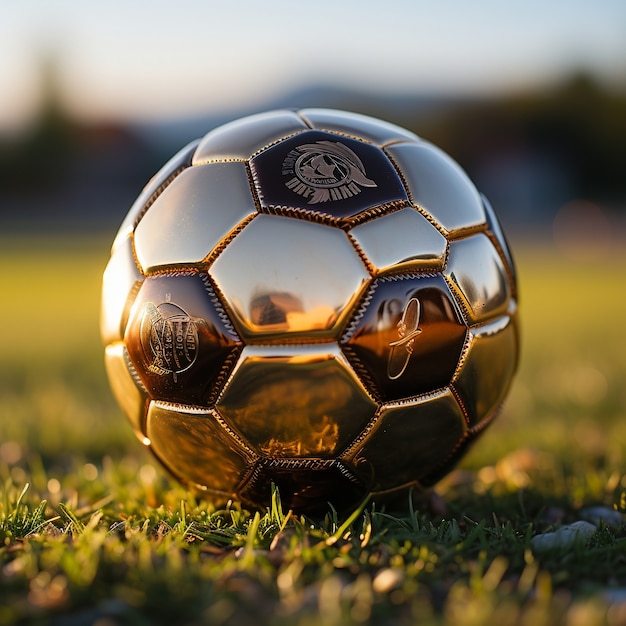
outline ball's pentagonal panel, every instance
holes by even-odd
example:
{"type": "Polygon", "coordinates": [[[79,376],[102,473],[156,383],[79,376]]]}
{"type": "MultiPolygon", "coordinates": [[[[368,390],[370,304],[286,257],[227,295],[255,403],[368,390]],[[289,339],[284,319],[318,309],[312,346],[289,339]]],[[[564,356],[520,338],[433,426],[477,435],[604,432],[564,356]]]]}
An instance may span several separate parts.
{"type": "Polygon", "coordinates": [[[377,406],[365,390],[336,344],[320,344],[301,346],[246,346],[216,407],[225,420],[234,427],[255,450],[265,457],[274,458],[309,457],[333,458],[358,435],[376,411],[377,406]]]}
{"type": "Polygon", "coordinates": [[[372,290],[365,298],[357,315],[348,328],[341,345],[357,372],[376,390],[376,394],[385,401],[396,400],[429,392],[449,384],[457,365],[466,336],[467,329],[462,321],[454,300],[442,276],[437,274],[382,278],[376,281],[372,290]]]}
{"type": "Polygon", "coordinates": [[[389,405],[382,408],[375,428],[358,451],[354,463],[358,473],[373,491],[386,491],[413,483],[418,484],[444,464],[462,442],[468,429],[461,409],[449,389],[444,389],[433,395],[427,395],[412,401],[389,405]]]}
{"type": "Polygon", "coordinates": [[[381,149],[370,144],[332,133],[311,130],[280,142],[255,156],[251,161],[253,177],[263,209],[269,212],[292,211],[317,214],[330,220],[340,220],[353,217],[375,207],[407,199],[406,192],[394,167],[381,149]]]}
{"type": "Polygon", "coordinates": [[[516,368],[516,360],[510,357],[518,352],[517,333],[514,320],[507,316],[503,316],[495,321],[471,330],[469,338],[469,347],[460,367],[453,380],[453,385],[457,391],[466,409],[471,427],[478,425],[484,419],[491,419],[501,404],[508,390],[516,368]]]}
{"type": "Polygon", "coordinates": [[[510,284],[502,260],[486,234],[478,234],[461,240],[450,243],[449,256],[444,274],[461,300],[468,315],[470,324],[479,323],[506,313],[511,294],[510,284]]]}
{"type": "Polygon", "coordinates": [[[495,240],[495,244],[503,256],[505,265],[510,278],[510,282],[511,294],[513,298],[517,298],[517,276],[515,264],[511,254],[509,245],[505,235],[494,211],[487,199],[482,195],[483,203],[486,211],[488,228],[488,234],[495,240]]]}
{"type": "Polygon", "coordinates": [[[237,162],[228,162],[190,167],[181,173],[154,202],[137,226],[134,239],[137,258],[144,271],[149,272],[162,266],[187,265],[200,262],[206,257],[241,223],[257,212],[252,195],[245,164],[237,162]]]}
{"type": "Polygon", "coordinates": [[[149,399],[148,393],[137,375],[133,366],[128,357],[125,346],[121,341],[107,346],[105,350],[105,365],[107,374],[110,381],[113,394],[121,408],[131,423],[136,435],[144,444],[146,435],[145,426],[145,414],[149,399]]]}
{"type": "Polygon", "coordinates": [[[254,503],[265,500],[273,485],[277,487],[281,496],[281,502],[284,508],[299,511],[318,510],[321,502],[325,503],[330,502],[344,510],[349,510],[360,501],[368,488],[341,461],[333,459],[276,459],[262,458],[257,463],[250,477],[240,491],[240,495],[245,502],[254,503]]]}
{"type": "Polygon", "coordinates": [[[307,121],[311,127],[319,130],[332,131],[342,134],[356,136],[379,146],[404,141],[420,141],[419,137],[413,133],[399,126],[373,118],[368,116],[350,113],[344,111],[314,108],[300,110],[299,115],[307,121]]]}
{"type": "Polygon", "coordinates": [[[100,326],[101,337],[105,345],[122,339],[130,310],[133,298],[140,285],[143,278],[136,265],[132,250],[132,243],[130,239],[124,239],[114,250],[103,274],[100,326]]]}
{"type": "Polygon", "coordinates": [[[480,195],[466,174],[455,161],[442,151],[431,144],[423,142],[418,144],[414,143],[406,143],[389,146],[385,151],[398,166],[407,185],[411,200],[427,213],[449,234],[477,227],[485,223],[486,219],[480,195]]]}
{"type": "Polygon", "coordinates": [[[262,113],[251,116],[225,124],[210,132],[203,138],[195,153],[193,161],[194,165],[205,163],[216,160],[247,160],[258,151],[276,141],[307,129],[306,123],[294,112],[285,110],[262,113]]]}
{"type": "Polygon", "coordinates": [[[230,497],[234,492],[254,455],[239,444],[233,434],[224,429],[219,422],[219,416],[209,410],[203,411],[189,407],[158,402],[151,402],[147,416],[147,433],[151,443],[151,448],[157,456],[175,476],[187,483],[201,489],[209,489],[214,492],[221,492],[230,497]]]}
{"type": "Polygon", "coordinates": [[[196,140],[187,145],[172,157],[151,179],[146,185],[130,209],[123,222],[113,243],[113,250],[125,239],[132,233],[137,222],[141,215],[151,203],[162,191],[181,171],[190,166],[192,157],[200,141],[196,140]]]}
{"type": "Polygon", "coordinates": [[[171,275],[160,275],[147,278],[140,289],[134,304],[124,340],[130,357],[143,383],[153,398],[187,404],[209,405],[216,391],[214,387],[224,372],[234,361],[241,347],[241,343],[216,296],[205,273],[179,273],[171,275]]]}
{"type": "Polygon", "coordinates": [[[447,246],[447,240],[427,219],[413,208],[408,207],[354,227],[349,233],[377,273],[391,271],[395,273],[416,270],[438,270],[443,267],[447,246]]]}
{"type": "Polygon", "coordinates": [[[209,270],[223,296],[241,334],[247,342],[283,341],[288,337],[297,336],[334,337],[337,328],[358,298],[369,277],[364,264],[345,233],[337,228],[306,221],[278,216],[257,215],[237,236],[220,255],[209,270]]]}

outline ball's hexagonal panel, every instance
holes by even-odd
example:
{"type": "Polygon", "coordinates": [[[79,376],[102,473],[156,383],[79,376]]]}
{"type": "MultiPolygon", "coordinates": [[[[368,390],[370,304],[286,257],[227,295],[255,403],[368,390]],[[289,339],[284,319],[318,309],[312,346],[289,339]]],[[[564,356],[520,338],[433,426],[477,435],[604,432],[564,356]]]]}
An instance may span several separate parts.
{"type": "Polygon", "coordinates": [[[219,424],[219,417],[211,411],[202,411],[188,407],[157,402],[151,402],[147,416],[147,433],[154,453],[174,475],[198,488],[223,493],[228,496],[232,495],[254,456],[243,448],[232,435],[219,424]]]}
{"type": "Polygon", "coordinates": [[[130,239],[125,239],[114,250],[103,274],[102,294],[100,324],[100,332],[102,340],[105,345],[122,339],[132,303],[133,296],[139,288],[143,277],[136,266],[132,250],[132,243],[130,239]]]}
{"type": "Polygon", "coordinates": [[[124,344],[119,342],[105,347],[105,366],[112,392],[120,407],[131,423],[134,431],[139,440],[145,443],[146,432],[145,427],[145,414],[149,399],[148,394],[138,378],[132,364],[129,360],[124,344]]]}
{"type": "Polygon", "coordinates": [[[444,274],[454,290],[462,301],[468,315],[470,324],[483,322],[506,313],[511,295],[510,283],[501,258],[488,237],[484,234],[478,234],[467,238],[450,243],[448,260],[444,274]]]}
{"type": "Polygon", "coordinates": [[[494,238],[496,247],[500,250],[503,256],[505,265],[510,277],[510,281],[511,293],[513,298],[517,298],[517,274],[515,264],[513,260],[508,242],[495,213],[488,200],[483,195],[482,197],[487,217],[488,229],[488,233],[494,238]]]}
{"type": "Polygon", "coordinates": [[[144,271],[149,272],[161,266],[177,265],[181,266],[200,262],[238,226],[256,212],[256,207],[252,194],[245,163],[231,162],[195,166],[188,168],[178,175],[155,201],[136,227],[134,241],[137,258],[144,271]]]}
{"type": "Polygon", "coordinates": [[[239,432],[249,444],[263,456],[277,458],[305,457],[330,458],[337,454],[359,434],[376,411],[377,405],[368,395],[336,344],[322,344],[311,346],[246,346],[216,407],[225,420],[239,432]]]}
{"type": "Polygon", "coordinates": [[[260,198],[262,210],[273,212],[284,210],[318,214],[330,220],[340,220],[353,217],[379,205],[406,200],[406,192],[394,167],[381,149],[370,144],[332,133],[311,130],[282,141],[255,156],[250,162],[254,181],[260,198]]]}
{"type": "Polygon", "coordinates": [[[447,246],[447,240],[427,219],[413,208],[408,207],[358,225],[348,232],[369,261],[376,273],[383,273],[390,270],[395,272],[415,270],[437,270],[443,267],[447,246]]]}
{"type": "Polygon", "coordinates": [[[191,165],[192,157],[200,141],[196,140],[190,143],[173,156],[151,179],[146,185],[132,206],[122,223],[113,244],[113,250],[133,232],[135,224],[142,213],[150,203],[167,185],[180,172],[191,165]]]}
{"type": "Polygon", "coordinates": [[[213,386],[233,363],[241,347],[241,342],[219,302],[206,275],[201,273],[180,273],[171,275],[161,275],[147,278],[140,289],[134,304],[124,340],[127,346],[129,355],[143,383],[153,398],[186,404],[209,405],[212,400],[213,386]]]}
{"type": "Polygon", "coordinates": [[[383,407],[375,427],[357,452],[353,462],[359,475],[374,492],[382,492],[423,480],[445,463],[464,439],[467,429],[463,412],[449,389],[444,389],[434,396],[428,395],[410,402],[405,402],[383,407]]]}
{"type": "Polygon", "coordinates": [[[403,141],[420,141],[419,137],[413,133],[401,127],[368,116],[349,113],[344,111],[314,108],[298,110],[299,115],[307,121],[310,126],[318,130],[333,131],[358,137],[382,147],[387,144],[403,141]]]}
{"type": "Polygon", "coordinates": [[[443,277],[438,275],[418,275],[378,279],[341,341],[342,348],[359,374],[374,387],[378,396],[387,401],[419,395],[448,385],[456,369],[466,336],[467,330],[443,277]]]}
{"type": "Polygon", "coordinates": [[[296,113],[288,110],[278,110],[249,116],[223,125],[210,132],[202,139],[194,156],[193,164],[196,165],[216,160],[246,160],[253,156],[256,152],[276,141],[307,129],[307,125],[303,121],[296,113]]]}
{"type": "Polygon", "coordinates": [[[507,393],[516,368],[518,351],[517,332],[514,322],[508,315],[486,325],[471,330],[469,337],[469,347],[461,365],[453,380],[453,385],[462,400],[469,418],[470,427],[476,426],[484,419],[491,419],[503,401],[507,393]]]}
{"type": "Polygon", "coordinates": [[[441,150],[426,142],[420,143],[406,143],[389,146],[385,151],[398,166],[406,182],[411,200],[430,215],[447,233],[452,233],[478,227],[484,224],[486,219],[480,195],[466,174],[456,162],[441,150]]]}
{"type": "Polygon", "coordinates": [[[219,256],[209,271],[222,295],[245,342],[263,342],[297,336],[334,337],[337,328],[358,298],[369,278],[369,274],[355,249],[344,232],[336,228],[316,223],[278,216],[257,215],[237,236],[219,256]]]}
{"type": "Polygon", "coordinates": [[[277,487],[281,496],[281,502],[284,508],[299,511],[319,511],[328,501],[341,510],[348,510],[355,506],[367,491],[364,484],[338,460],[308,459],[260,459],[251,476],[241,490],[239,495],[243,500],[254,503],[266,499],[271,490],[272,484],[277,487]]]}

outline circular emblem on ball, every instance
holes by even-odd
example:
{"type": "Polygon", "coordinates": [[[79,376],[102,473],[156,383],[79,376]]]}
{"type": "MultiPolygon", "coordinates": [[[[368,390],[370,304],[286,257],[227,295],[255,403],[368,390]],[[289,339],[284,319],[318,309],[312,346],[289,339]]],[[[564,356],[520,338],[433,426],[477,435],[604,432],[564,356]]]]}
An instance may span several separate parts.
{"type": "Polygon", "coordinates": [[[198,356],[198,334],[196,322],[180,307],[171,303],[163,303],[158,306],[151,302],[144,304],[140,333],[140,340],[144,356],[148,364],[148,371],[164,376],[172,375],[176,381],[176,376],[192,367],[198,356]]]}
{"type": "Polygon", "coordinates": [[[324,140],[300,145],[289,152],[283,164],[283,174],[291,176],[285,185],[300,195],[308,198],[310,204],[345,199],[359,194],[363,187],[376,188],[377,184],[371,179],[367,177],[364,164],[354,151],[341,142],[324,140]]]}

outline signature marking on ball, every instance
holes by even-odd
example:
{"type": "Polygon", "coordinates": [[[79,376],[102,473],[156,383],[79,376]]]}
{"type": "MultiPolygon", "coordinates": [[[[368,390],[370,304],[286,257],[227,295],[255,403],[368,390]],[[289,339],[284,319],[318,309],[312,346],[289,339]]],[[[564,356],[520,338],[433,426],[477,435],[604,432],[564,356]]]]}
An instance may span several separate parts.
{"type": "Polygon", "coordinates": [[[415,340],[422,330],[419,326],[421,307],[418,298],[411,298],[407,303],[403,311],[402,316],[396,327],[400,339],[388,343],[391,349],[389,355],[387,371],[388,376],[392,381],[400,378],[408,366],[409,361],[413,353],[415,340]]]}
{"type": "Polygon", "coordinates": [[[289,151],[282,165],[282,174],[291,178],[284,185],[299,195],[307,198],[309,204],[346,199],[360,193],[363,187],[377,187],[376,183],[366,176],[365,166],[356,153],[343,143],[325,140],[301,145],[289,151]]]}
{"type": "Polygon", "coordinates": [[[158,305],[148,301],[144,306],[143,317],[141,325],[141,343],[144,355],[149,362],[148,370],[159,375],[173,375],[173,380],[177,381],[177,375],[189,369],[195,363],[198,353],[198,334],[196,321],[192,318],[181,308],[168,302],[158,305]]]}

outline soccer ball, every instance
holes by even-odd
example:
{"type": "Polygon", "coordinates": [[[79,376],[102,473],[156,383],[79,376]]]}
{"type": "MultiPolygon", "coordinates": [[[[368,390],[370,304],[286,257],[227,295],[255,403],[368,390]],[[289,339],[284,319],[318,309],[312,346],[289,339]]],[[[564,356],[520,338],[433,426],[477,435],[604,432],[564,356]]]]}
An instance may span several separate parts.
{"type": "Polygon", "coordinates": [[[441,150],[401,127],[361,115],[325,109],[270,111],[223,125],[182,149],[152,178],[133,205],[115,238],[103,281],[101,332],[106,349],[106,366],[112,390],[139,438],[178,481],[219,501],[234,498],[257,508],[269,503],[272,483],[277,486],[284,505],[302,512],[332,503],[340,508],[351,506],[369,493],[379,497],[431,485],[445,474],[498,413],[515,372],[519,347],[516,280],[513,260],[495,214],[460,167],[441,150]]]}

